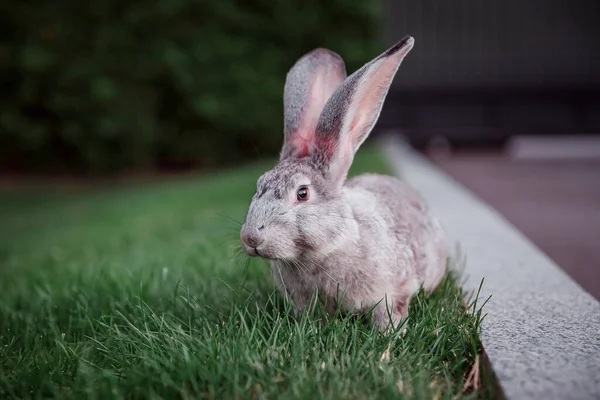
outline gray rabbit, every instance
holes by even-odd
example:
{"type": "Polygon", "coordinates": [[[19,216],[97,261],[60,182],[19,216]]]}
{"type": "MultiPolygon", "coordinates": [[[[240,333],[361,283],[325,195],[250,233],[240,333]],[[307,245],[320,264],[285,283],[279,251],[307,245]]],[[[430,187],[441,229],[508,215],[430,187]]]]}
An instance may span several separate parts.
{"type": "Polygon", "coordinates": [[[355,153],[370,133],[378,118],[386,95],[399,66],[414,44],[413,37],[406,37],[395,45],[348,77],[342,57],[326,49],[316,49],[300,58],[287,74],[284,92],[284,141],[279,162],[259,178],[240,236],[244,251],[251,256],[258,256],[269,260],[276,285],[282,292],[291,296],[297,314],[303,310],[314,293],[324,300],[328,311],[333,313],[338,306],[345,312],[359,312],[373,309],[374,325],[385,330],[391,321],[395,327],[407,315],[409,301],[422,285],[427,292],[433,290],[443,278],[446,266],[446,245],[442,229],[415,192],[403,182],[393,177],[374,174],[365,174],[346,180],[355,153]]]}

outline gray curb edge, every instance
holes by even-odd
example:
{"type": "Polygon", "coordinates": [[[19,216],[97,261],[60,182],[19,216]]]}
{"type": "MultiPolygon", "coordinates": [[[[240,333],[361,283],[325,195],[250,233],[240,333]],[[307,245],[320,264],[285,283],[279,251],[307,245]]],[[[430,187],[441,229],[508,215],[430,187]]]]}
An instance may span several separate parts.
{"type": "Polygon", "coordinates": [[[485,277],[480,297],[484,300],[491,296],[483,311],[486,315],[480,335],[484,349],[506,398],[511,399],[600,399],[600,303],[585,291],[498,213],[406,145],[397,131],[381,136],[379,141],[396,174],[419,192],[446,230],[450,245],[458,243],[467,260],[463,274],[467,291],[476,290],[485,277]]]}

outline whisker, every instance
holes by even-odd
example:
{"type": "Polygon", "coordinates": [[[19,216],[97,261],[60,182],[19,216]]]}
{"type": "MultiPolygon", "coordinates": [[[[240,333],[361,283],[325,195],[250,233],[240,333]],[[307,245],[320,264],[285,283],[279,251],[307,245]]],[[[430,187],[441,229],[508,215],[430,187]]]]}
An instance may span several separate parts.
{"type": "Polygon", "coordinates": [[[232,232],[237,231],[238,233],[243,224],[243,222],[233,217],[218,213],[214,214],[227,222],[225,229],[226,229],[232,232]]]}
{"type": "Polygon", "coordinates": [[[319,265],[319,267],[332,281],[338,285],[341,285],[340,282],[333,278],[326,270],[323,266],[319,265]]]}
{"type": "Polygon", "coordinates": [[[304,272],[305,277],[308,278],[309,274],[308,268],[299,260],[295,259],[292,259],[291,261],[299,272],[300,272],[301,275],[301,277],[304,272]]]}
{"type": "Polygon", "coordinates": [[[243,268],[244,274],[244,278],[241,284],[241,288],[244,290],[250,291],[247,289],[246,289],[245,285],[247,281],[249,273],[249,268],[251,261],[250,257],[246,256],[245,259],[243,268]]]}
{"type": "Polygon", "coordinates": [[[234,256],[236,261],[239,261],[246,258],[246,255],[239,248],[234,251],[234,256]]]}
{"type": "Polygon", "coordinates": [[[277,268],[279,276],[285,291],[286,295],[289,293],[286,286],[285,282],[282,276],[279,263],[277,263],[277,268]]]}
{"type": "Polygon", "coordinates": [[[220,217],[224,218],[232,222],[242,225],[243,223],[239,220],[235,218],[228,215],[223,214],[219,212],[215,212],[215,216],[216,215],[220,217]]]}

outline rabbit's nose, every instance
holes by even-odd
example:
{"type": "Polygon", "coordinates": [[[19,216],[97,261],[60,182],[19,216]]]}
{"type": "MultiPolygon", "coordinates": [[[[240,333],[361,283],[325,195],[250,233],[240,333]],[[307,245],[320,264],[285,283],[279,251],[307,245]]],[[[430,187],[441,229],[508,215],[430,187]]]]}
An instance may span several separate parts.
{"type": "Polygon", "coordinates": [[[243,243],[250,247],[255,248],[259,246],[264,240],[264,238],[259,229],[253,228],[248,228],[244,227],[241,231],[241,239],[243,243]]]}

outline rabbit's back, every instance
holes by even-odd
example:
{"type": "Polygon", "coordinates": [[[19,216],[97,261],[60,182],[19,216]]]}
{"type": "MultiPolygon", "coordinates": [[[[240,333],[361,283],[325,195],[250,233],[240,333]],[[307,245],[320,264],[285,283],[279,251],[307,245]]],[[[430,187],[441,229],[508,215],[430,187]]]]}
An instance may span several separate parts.
{"type": "Polygon", "coordinates": [[[394,235],[397,241],[396,250],[402,256],[409,254],[416,274],[426,291],[432,290],[437,286],[445,273],[447,252],[444,234],[440,224],[430,213],[426,204],[414,190],[406,183],[394,177],[376,174],[364,174],[352,178],[347,181],[345,186],[349,188],[360,188],[372,193],[376,199],[379,212],[384,221],[388,221],[387,226],[390,235],[394,235]]]}

